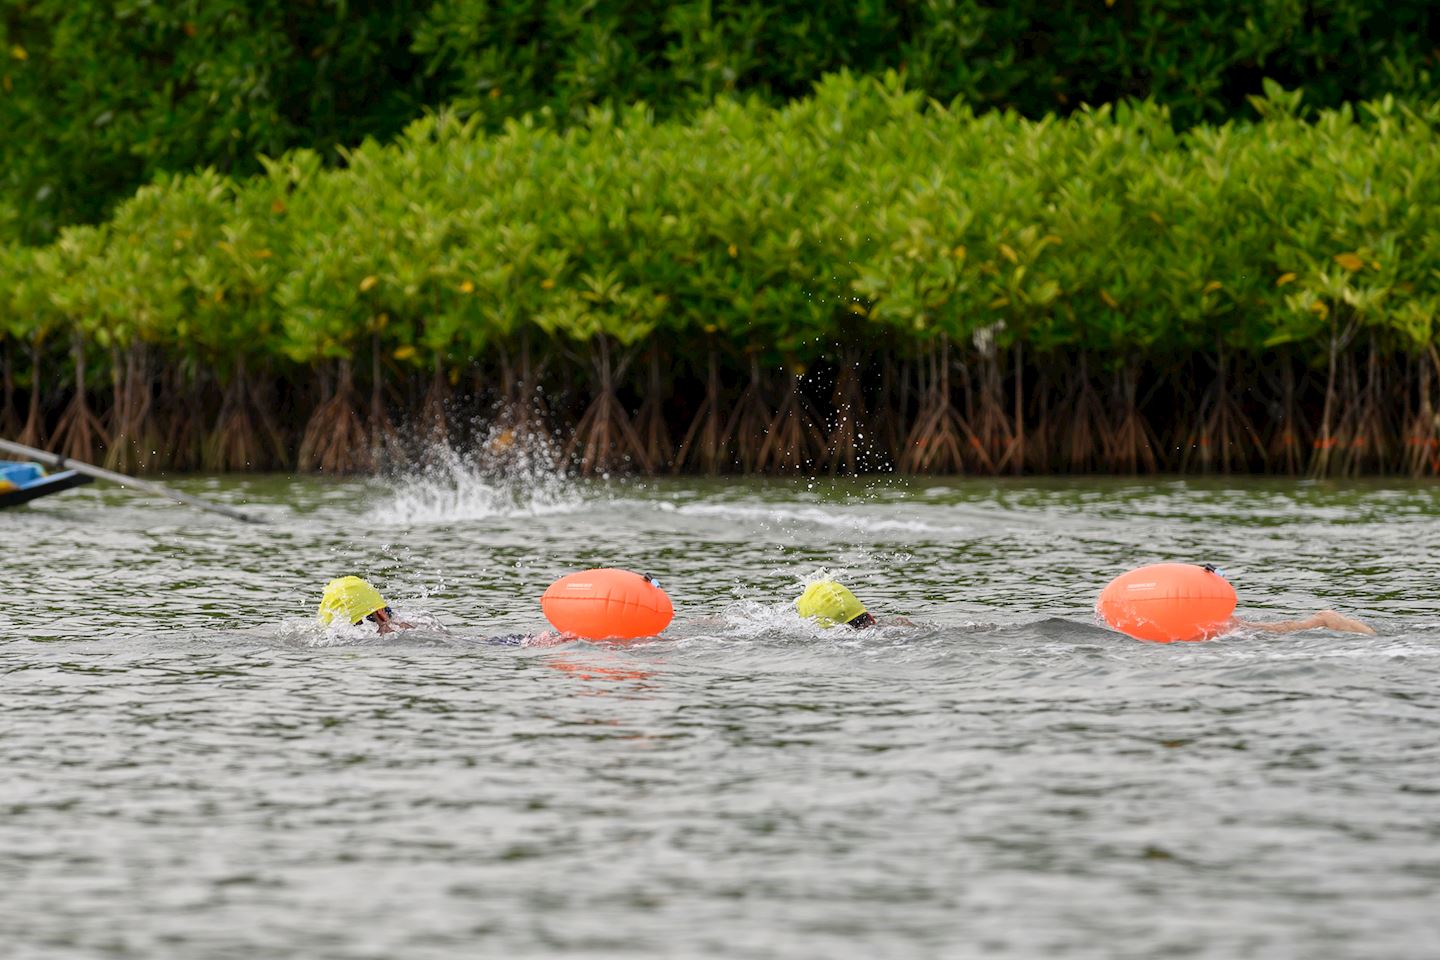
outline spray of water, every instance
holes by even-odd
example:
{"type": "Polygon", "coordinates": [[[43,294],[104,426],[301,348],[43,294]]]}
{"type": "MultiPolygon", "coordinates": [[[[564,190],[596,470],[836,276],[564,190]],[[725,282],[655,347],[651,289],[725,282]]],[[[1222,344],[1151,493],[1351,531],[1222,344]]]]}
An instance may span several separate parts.
{"type": "Polygon", "coordinates": [[[371,522],[380,525],[407,526],[485,519],[500,516],[533,516],[576,511],[586,502],[577,483],[557,464],[562,459],[548,436],[522,433],[497,425],[490,428],[475,446],[462,450],[446,445],[431,447],[419,461],[423,465],[395,478],[393,489],[372,509],[371,522]]]}

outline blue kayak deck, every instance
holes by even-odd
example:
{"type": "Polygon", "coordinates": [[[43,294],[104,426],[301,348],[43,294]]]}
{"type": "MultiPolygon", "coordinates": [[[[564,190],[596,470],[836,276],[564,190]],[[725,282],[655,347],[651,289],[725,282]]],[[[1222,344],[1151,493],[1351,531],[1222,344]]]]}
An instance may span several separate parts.
{"type": "Polygon", "coordinates": [[[62,492],[92,482],[92,478],[73,470],[67,470],[47,475],[40,471],[28,468],[33,465],[0,462],[0,480],[8,480],[0,488],[0,508],[18,506],[48,495],[62,492]]]}

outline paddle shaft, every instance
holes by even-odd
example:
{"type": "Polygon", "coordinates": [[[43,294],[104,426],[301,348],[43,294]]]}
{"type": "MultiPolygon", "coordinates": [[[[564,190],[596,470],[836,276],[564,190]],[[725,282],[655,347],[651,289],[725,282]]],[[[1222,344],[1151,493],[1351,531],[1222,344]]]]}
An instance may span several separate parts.
{"type": "Polygon", "coordinates": [[[215,504],[193,497],[157,483],[146,481],[89,464],[6,440],[0,438],[0,450],[40,462],[57,470],[70,469],[95,478],[119,484],[192,506],[201,509],[221,514],[244,522],[263,523],[260,519],[225,505],[215,504]]]}

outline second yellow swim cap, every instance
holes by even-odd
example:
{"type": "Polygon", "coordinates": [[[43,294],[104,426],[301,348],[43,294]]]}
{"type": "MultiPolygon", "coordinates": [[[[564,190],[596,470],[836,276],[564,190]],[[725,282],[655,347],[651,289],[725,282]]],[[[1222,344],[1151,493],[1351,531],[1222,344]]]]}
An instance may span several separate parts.
{"type": "Polygon", "coordinates": [[[833,580],[821,580],[809,585],[795,603],[796,609],[801,617],[814,620],[821,626],[827,628],[846,623],[868,612],[866,608],[850,590],[833,580]]]}
{"type": "Polygon", "coordinates": [[[387,606],[386,602],[375,588],[363,579],[355,576],[345,576],[331,581],[326,585],[318,612],[318,619],[323,624],[328,625],[337,618],[347,624],[358,624],[368,615],[387,606]]]}

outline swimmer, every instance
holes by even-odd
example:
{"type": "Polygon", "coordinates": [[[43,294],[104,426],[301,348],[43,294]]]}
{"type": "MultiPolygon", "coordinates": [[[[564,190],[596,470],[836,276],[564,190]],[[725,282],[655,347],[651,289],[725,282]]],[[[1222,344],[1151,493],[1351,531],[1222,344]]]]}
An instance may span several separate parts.
{"type": "Polygon", "coordinates": [[[1376,634],[1376,630],[1363,622],[1352,618],[1346,617],[1333,610],[1322,610],[1306,618],[1265,623],[1246,621],[1236,618],[1231,622],[1234,627],[1243,628],[1278,634],[1287,634],[1312,629],[1327,629],[1338,632],[1353,633],[1372,636],[1376,634]]]}
{"type": "MultiPolygon", "coordinates": [[[[827,629],[842,624],[858,629],[865,629],[881,623],[865,607],[851,591],[834,580],[821,580],[807,586],[804,592],[795,601],[796,610],[802,618],[812,620],[820,626],[827,629]]],[[[911,621],[902,617],[890,617],[885,620],[885,625],[914,626],[911,621]]]]}
{"type": "Polygon", "coordinates": [[[331,581],[326,585],[317,615],[321,624],[328,626],[337,618],[342,622],[357,626],[366,621],[376,623],[380,634],[413,628],[413,624],[394,619],[393,610],[373,586],[361,578],[354,576],[346,576],[331,581]]]}
{"type": "Polygon", "coordinates": [[[1102,590],[1095,604],[1096,613],[1108,626],[1136,639],[1159,642],[1197,641],[1237,631],[1288,634],[1311,629],[1325,629],[1373,636],[1377,632],[1369,625],[1331,610],[1322,610],[1304,618],[1267,622],[1247,621],[1234,615],[1238,598],[1234,587],[1213,564],[1162,562],[1135,568],[1112,579],[1102,590]]]}

